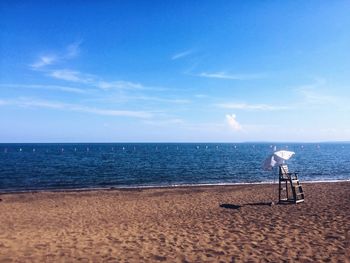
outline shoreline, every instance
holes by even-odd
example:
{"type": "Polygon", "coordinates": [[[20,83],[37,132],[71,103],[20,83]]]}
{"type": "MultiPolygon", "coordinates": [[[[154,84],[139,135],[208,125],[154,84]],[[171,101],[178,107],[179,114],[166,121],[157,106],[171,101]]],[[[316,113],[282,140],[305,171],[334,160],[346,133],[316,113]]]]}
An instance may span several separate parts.
{"type": "MultiPolygon", "coordinates": [[[[125,191],[130,190],[130,191],[134,190],[153,189],[163,189],[186,188],[208,187],[223,186],[233,186],[256,185],[274,185],[278,184],[277,178],[275,182],[264,182],[242,183],[214,183],[184,184],[162,185],[157,185],[123,186],[96,187],[76,188],[63,188],[41,189],[36,189],[20,190],[16,189],[4,190],[0,190],[0,195],[11,194],[31,193],[62,192],[78,192],[101,191],[109,191],[118,190],[125,191]]],[[[331,180],[309,181],[301,181],[301,184],[308,184],[339,183],[350,182],[350,178],[345,180],[331,180]]]]}

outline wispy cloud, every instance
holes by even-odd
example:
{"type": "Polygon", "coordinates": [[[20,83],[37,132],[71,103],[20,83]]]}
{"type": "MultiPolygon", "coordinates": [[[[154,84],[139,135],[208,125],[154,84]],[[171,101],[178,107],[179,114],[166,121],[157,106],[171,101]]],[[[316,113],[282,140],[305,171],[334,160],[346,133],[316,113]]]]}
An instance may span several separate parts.
{"type": "Polygon", "coordinates": [[[27,84],[0,84],[0,87],[15,88],[34,89],[53,90],[61,91],[63,92],[74,93],[83,94],[89,92],[85,89],[83,89],[74,87],[55,85],[47,85],[27,84]]]}
{"type": "Polygon", "coordinates": [[[94,76],[87,74],[80,73],[79,71],[75,71],[67,69],[61,69],[59,70],[54,70],[49,72],[48,75],[54,78],[67,81],[81,83],[86,83],[84,84],[90,83],[95,83],[94,76]]]}
{"type": "Polygon", "coordinates": [[[66,51],[64,55],[64,57],[68,59],[73,58],[79,55],[80,51],[80,46],[82,43],[82,41],[80,40],[75,42],[74,42],[67,46],[66,51]]]}
{"type": "Polygon", "coordinates": [[[154,115],[152,113],[143,111],[120,110],[101,109],[99,108],[80,106],[74,106],[70,108],[73,111],[83,112],[96,114],[100,115],[111,116],[118,116],[131,117],[145,119],[150,118],[154,115]]]}
{"type": "Polygon", "coordinates": [[[79,40],[68,45],[64,51],[62,52],[58,52],[47,54],[40,55],[38,59],[33,63],[30,66],[31,69],[36,70],[40,70],[50,65],[56,64],[56,63],[71,59],[77,56],[80,52],[80,46],[82,42],[83,41],[79,40]]]}
{"type": "Polygon", "coordinates": [[[215,106],[220,108],[227,109],[249,110],[267,111],[286,110],[291,108],[287,106],[277,106],[265,104],[256,104],[236,103],[218,103],[220,104],[215,104],[215,106]]]}
{"type": "Polygon", "coordinates": [[[130,96],[126,98],[128,98],[134,100],[138,100],[151,101],[167,103],[183,104],[187,104],[192,102],[191,101],[186,99],[179,99],[165,98],[150,96],[130,96]]]}
{"type": "Polygon", "coordinates": [[[226,120],[228,124],[233,130],[238,131],[242,130],[242,126],[241,125],[236,119],[236,115],[234,114],[227,114],[226,116],[226,120]]]}
{"type": "MultiPolygon", "coordinates": [[[[80,51],[80,46],[83,41],[76,41],[67,46],[64,51],[60,53],[40,56],[38,60],[30,66],[32,70],[36,70],[45,75],[55,79],[60,80],[92,86],[99,89],[106,90],[158,90],[158,91],[166,89],[162,87],[155,87],[145,86],[140,83],[136,82],[121,80],[107,81],[102,78],[98,76],[81,72],[77,70],[73,70],[68,68],[49,68],[45,66],[57,64],[63,61],[69,60],[79,55],[80,51]]],[[[74,93],[74,89],[69,88],[61,88],[61,90],[72,91],[74,93]]],[[[76,90],[75,91],[80,92],[76,90]]]]}
{"type": "Polygon", "coordinates": [[[191,54],[192,52],[193,54],[193,50],[188,50],[174,54],[171,58],[172,60],[176,60],[182,58],[183,58],[191,54]]]}
{"type": "Polygon", "coordinates": [[[337,103],[338,99],[337,97],[329,95],[322,94],[320,91],[317,91],[313,89],[303,89],[298,91],[300,92],[306,102],[310,104],[332,104],[337,103]]]}
{"type": "Polygon", "coordinates": [[[326,80],[320,78],[316,78],[314,82],[310,84],[302,85],[294,89],[302,96],[302,97],[305,103],[312,104],[336,104],[339,102],[340,98],[337,97],[329,94],[326,94],[324,89],[326,85],[326,80]]]}
{"type": "Polygon", "coordinates": [[[325,79],[321,78],[315,78],[314,82],[307,84],[298,86],[293,89],[299,97],[297,104],[299,108],[315,109],[313,110],[323,109],[327,108],[332,107],[333,110],[338,110],[349,111],[350,107],[348,102],[348,98],[341,93],[339,93],[339,87],[328,83],[325,79]],[[334,92],[338,90],[338,94],[334,92]]]}
{"type": "Polygon", "coordinates": [[[110,81],[112,82],[104,81],[100,81],[96,83],[96,85],[97,87],[105,90],[114,89],[145,89],[145,87],[141,84],[128,81],[110,81]]]}
{"type": "Polygon", "coordinates": [[[149,87],[137,82],[126,81],[122,80],[112,81],[108,81],[102,80],[97,76],[90,74],[83,73],[78,71],[67,69],[59,69],[57,70],[52,70],[47,72],[47,75],[53,78],[70,82],[85,84],[87,84],[106,91],[111,90],[155,90],[160,91],[165,90],[165,88],[159,87],[149,87]]]}
{"type": "Polygon", "coordinates": [[[195,76],[207,78],[223,79],[236,80],[247,80],[258,79],[266,77],[266,74],[259,73],[253,74],[235,74],[224,72],[215,72],[211,73],[205,72],[201,72],[203,73],[195,74],[195,76]]]}
{"type": "Polygon", "coordinates": [[[104,109],[95,107],[91,107],[78,104],[72,104],[53,101],[44,100],[27,98],[18,98],[11,100],[0,100],[0,105],[12,105],[20,107],[32,107],[52,109],[66,111],[86,113],[108,116],[126,117],[130,117],[144,119],[152,118],[154,113],[146,111],[121,110],[109,109],[104,109]]]}
{"type": "Polygon", "coordinates": [[[30,65],[31,68],[34,69],[39,69],[49,65],[53,64],[58,60],[57,56],[53,55],[43,55],[38,58],[37,61],[30,65]]]}
{"type": "Polygon", "coordinates": [[[142,122],[149,125],[158,126],[170,126],[175,125],[184,124],[184,120],[183,120],[179,118],[168,118],[170,119],[154,120],[147,120],[142,122]]]}

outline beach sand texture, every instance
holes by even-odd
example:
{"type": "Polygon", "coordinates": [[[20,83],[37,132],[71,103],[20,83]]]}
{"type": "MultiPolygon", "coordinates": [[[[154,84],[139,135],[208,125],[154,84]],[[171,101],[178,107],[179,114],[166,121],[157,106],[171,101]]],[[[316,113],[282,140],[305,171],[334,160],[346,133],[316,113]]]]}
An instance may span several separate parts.
{"type": "Polygon", "coordinates": [[[48,192],[5,194],[0,195],[0,262],[156,262],[160,261],[175,262],[268,262],[278,262],[284,260],[303,262],[350,262],[350,182],[303,184],[306,197],[305,203],[296,205],[268,205],[273,196],[277,197],[277,185],[249,185],[166,188],[135,190],[106,190],[75,192],[48,192]]]}

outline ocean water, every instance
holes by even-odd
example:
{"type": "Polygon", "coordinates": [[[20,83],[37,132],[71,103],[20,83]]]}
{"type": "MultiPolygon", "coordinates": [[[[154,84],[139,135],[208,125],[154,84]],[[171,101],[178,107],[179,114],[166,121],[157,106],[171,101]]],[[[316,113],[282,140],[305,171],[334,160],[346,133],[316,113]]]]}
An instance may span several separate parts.
{"type": "Polygon", "coordinates": [[[350,143],[294,144],[239,143],[235,144],[231,143],[220,144],[210,143],[130,143],[84,144],[0,144],[0,191],[16,191],[29,190],[128,187],[137,187],[179,185],[200,184],[224,184],[272,182],[278,179],[274,172],[263,171],[262,163],[267,156],[272,153],[274,145],[278,150],[287,149],[297,153],[287,162],[291,171],[298,171],[300,181],[321,181],[350,180],[350,143]]]}

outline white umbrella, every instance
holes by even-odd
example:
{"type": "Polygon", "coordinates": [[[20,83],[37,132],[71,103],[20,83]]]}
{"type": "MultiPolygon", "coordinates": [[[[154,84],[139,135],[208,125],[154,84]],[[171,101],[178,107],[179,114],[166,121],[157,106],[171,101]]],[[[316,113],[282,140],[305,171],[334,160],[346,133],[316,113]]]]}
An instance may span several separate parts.
{"type": "MultiPolygon", "coordinates": [[[[263,164],[263,169],[266,170],[271,171],[276,165],[280,165],[284,163],[284,162],[292,157],[295,153],[291,151],[281,150],[280,151],[276,151],[272,154],[266,159],[265,160],[263,164]]],[[[271,202],[271,205],[274,205],[274,202],[271,202]]]]}
{"type": "Polygon", "coordinates": [[[283,162],[291,158],[295,153],[291,151],[281,150],[279,151],[277,151],[272,154],[264,161],[263,165],[263,169],[266,170],[271,171],[276,164],[279,165],[285,163],[283,162]]]}

